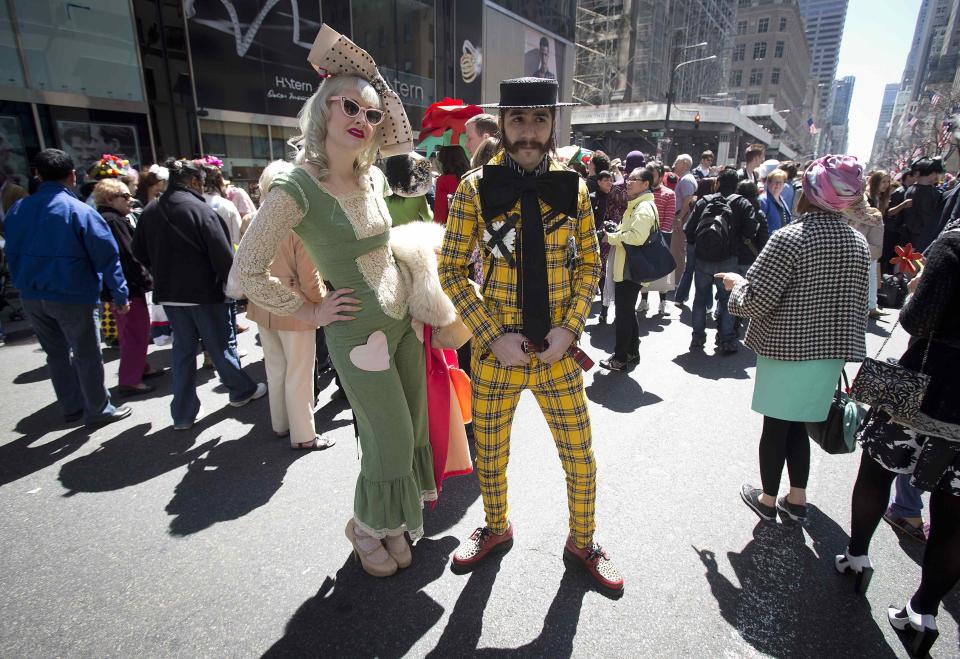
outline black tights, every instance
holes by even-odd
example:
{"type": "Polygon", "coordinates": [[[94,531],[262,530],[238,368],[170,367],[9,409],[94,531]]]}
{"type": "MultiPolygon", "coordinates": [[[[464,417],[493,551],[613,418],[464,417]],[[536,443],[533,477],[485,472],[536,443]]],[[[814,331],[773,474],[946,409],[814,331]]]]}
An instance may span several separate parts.
{"type": "MultiPolygon", "coordinates": [[[[930,534],[924,554],[920,586],[911,600],[911,606],[918,613],[936,615],[941,601],[960,579],[960,497],[937,490],[930,495],[930,534]]],[[[896,474],[885,469],[864,451],[852,497],[851,532],[849,551],[851,555],[867,555],[870,541],[887,507],[891,486],[896,474]]]]}
{"type": "Polygon", "coordinates": [[[810,466],[810,446],[804,423],[788,421],[765,416],[759,448],[759,457],[762,487],[765,494],[776,497],[779,489],[784,463],[787,464],[791,487],[806,489],[810,466]]]}

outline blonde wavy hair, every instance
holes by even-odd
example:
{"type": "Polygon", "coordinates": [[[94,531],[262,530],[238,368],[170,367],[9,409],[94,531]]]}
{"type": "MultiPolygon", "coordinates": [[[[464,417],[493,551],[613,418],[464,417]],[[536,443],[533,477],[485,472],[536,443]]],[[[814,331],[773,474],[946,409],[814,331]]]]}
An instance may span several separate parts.
{"type": "MultiPolygon", "coordinates": [[[[381,99],[372,85],[365,79],[353,76],[338,75],[326,78],[317,91],[304,105],[298,115],[300,133],[287,142],[297,151],[293,162],[300,165],[308,161],[319,169],[319,179],[323,181],[329,174],[329,157],[325,150],[325,141],[327,134],[327,122],[331,112],[340,110],[327,101],[332,97],[339,95],[351,88],[359,92],[364,102],[370,107],[382,108],[381,99]]],[[[353,170],[358,181],[365,175],[376,159],[378,147],[375,139],[369,148],[361,152],[355,160],[353,170]]]]}
{"type": "Polygon", "coordinates": [[[125,183],[115,178],[101,179],[94,188],[92,192],[94,203],[98,206],[107,206],[114,197],[130,192],[129,188],[125,183]]]}

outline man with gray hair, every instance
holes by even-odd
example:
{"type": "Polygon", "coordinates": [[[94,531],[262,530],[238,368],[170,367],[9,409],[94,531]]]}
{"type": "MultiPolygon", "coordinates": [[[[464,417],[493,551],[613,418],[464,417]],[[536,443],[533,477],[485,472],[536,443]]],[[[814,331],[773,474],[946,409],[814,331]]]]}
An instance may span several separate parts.
{"type": "Polygon", "coordinates": [[[677,269],[674,274],[678,282],[674,299],[675,304],[681,305],[686,302],[692,284],[695,262],[692,245],[687,245],[684,234],[682,230],[696,200],[696,193],[698,186],[698,181],[691,172],[693,161],[689,154],[684,153],[677,157],[673,166],[673,171],[679,179],[675,187],[676,203],[676,217],[673,225],[681,231],[675,230],[671,250],[677,262],[677,269]],[[678,241],[677,235],[681,237],[678,241]]]}
{"type": "Polygon", "coordinates": [[[475,154],[477,149],[486,137],[499,137],[499,128],[497,120],[493,115],[486,113],[482,113],[469,118],[465,123],[465,133],[467,137],[466,149],[471,158],[475,154]]]}

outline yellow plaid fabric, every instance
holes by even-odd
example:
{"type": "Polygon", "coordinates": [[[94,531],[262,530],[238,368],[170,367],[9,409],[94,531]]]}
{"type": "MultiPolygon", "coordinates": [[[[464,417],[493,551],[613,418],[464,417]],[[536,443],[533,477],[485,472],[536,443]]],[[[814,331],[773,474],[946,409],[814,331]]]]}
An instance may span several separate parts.
{"type": "MultiPolygon", "coordinates": [[[[589,416],[580,367],[569,355],[550,366],[533,357],[529,366],[503,367],[489,350],[489,344],[507,331],[521,331],[523,314],[517,300],[519,271],[485,245],[478,187],[483,171],[478,169],[465,176],[451,202],[439,264],[440,281],[464,322],[473,332],[472,369],[474,433],[477,451],[476,465],[486,516],[486,523],[494,533],[504,533],[508,523],[506,472],[513,415],[523,389],[531,388],[551,430],[566,474],[570,530],[577,547],[589,547],[593,538],[596,477],[589,416]],[[468,279],[474,248],[479,245],[485,277],[483,299],[478,298],[468,279]]],[[[580,339],[600,275],[600,260],[591,205],[585,184],[580,182],[577,218],[553,215],[548,205],[541,201],[541,215],[544,219],[550,313],[552,327],[565,327],[580,339]]],[[[502,152],[493,158],[489,164],[503,164],[502,152]]],[[[508,214],[520,216],[520,201],[508,214]]],[[[551,169],[561,169],[560,165],[551,161],[551,169]]]]}
{"type": "Polygon", "coordinates": [[[527,387],[532,390],[552,432],[566,477],[570,532],[577,546],[582,548],[591,546],[595,525],[596,468],[592,448],[592,434],[580,367],[569,355],[550,366],[533,357],[530,366],[503,367],[490,352],[481,355],[474,352],[472,362],[473,394],[473,421],[476,450],[476,468],[488,527],[496,534],[504,533],[508,524],[507,482],[506,476],[513,416],[522,391],[527,387]]]}
{"type": "MultiPolygon", "coordinates": [[[[507,329],[522,328],[521,310],[517,304],[519,271],[509,266],[506,259],[494,255],[485,245],[483,238],[485,227],[480,211],[478,184],[482,176],[482,169],[467,174],[460,184],[450,206],[443,245],[439,261],[439,274],[444,290],[451,299],[464,322],[474,332],[474,348],[484,349],[507,329]],[[474,248],[478,243],[481,247],[482,268],[485,275],[483,300],[478,299],[467,277],[474,248]]],[[[563,214],[552,217],[549,206],[541,200],[541,215],[544,219],[549,301],[552,326],[568,328],[579,340],[598,284],[601,264],[591,205],[585,183],[580,182],[578,217],[565,220],[563,214]],[[572,270],[566,266],[575,255],[572,270]]],[[[502,151],[492,158],[489,164],[503,164],[502,151]]],[[[520,215],[519,199],[510,214],[520,215]]],[[[558,163],[551,162],[551,169],[563,169],[558,163]]]]}

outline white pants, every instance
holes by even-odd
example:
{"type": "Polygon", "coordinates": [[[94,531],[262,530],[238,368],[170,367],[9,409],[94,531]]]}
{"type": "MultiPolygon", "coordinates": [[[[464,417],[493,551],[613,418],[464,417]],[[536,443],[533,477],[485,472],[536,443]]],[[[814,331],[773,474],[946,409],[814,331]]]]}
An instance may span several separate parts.
{"type": "Polygon", "coordinates": [[[290,445],[312,441],[316,434],[314,418],[314,407],[315,403],[313,378],[316,347],[314,331],[278,331],[259,326],[268,386],[269,404],[273,431],[277,433],[289,432],[290,445]]]}
{"type": "Polygon", "coordinates": [[[878,304],[877,296],[878,292],[878,261],[871,260],[869,266],[869,277],[868,300],[868,309],[873,310],[877,308],[878,304]]]}

